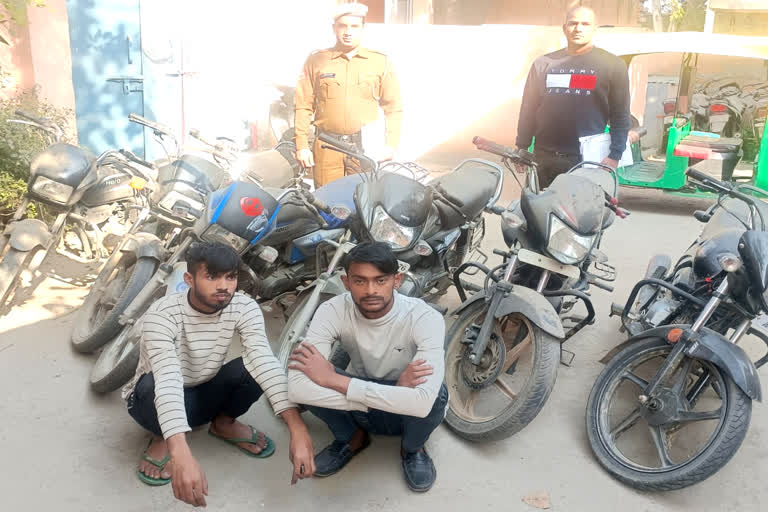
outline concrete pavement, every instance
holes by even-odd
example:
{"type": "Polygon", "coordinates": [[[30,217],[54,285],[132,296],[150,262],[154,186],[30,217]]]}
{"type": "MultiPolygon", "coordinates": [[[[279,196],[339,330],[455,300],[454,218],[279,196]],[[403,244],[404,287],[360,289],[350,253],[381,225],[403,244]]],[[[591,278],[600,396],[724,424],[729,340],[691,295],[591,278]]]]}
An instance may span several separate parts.
{"type": "MultiPolygon", "coordinates": [[[[593,459],[584,432],[584,410],[589,391],[601,366],[597,359],[623,339],[617,330],[618,320],[607,317],[610,300],[623,301],[654,252],[682,253],[701,227],[690,214],[707,203],[645,191],[624,191],[624,205],[634,213],[629,219],[616,221],[606,236],[603,248],[619,271],[615,294],[594,291],[598,320],[565,345],[577,355],[572,367],[560,366],[557,384],[544,410],[527,428],[513,437],[491,444],[469,444],[441,426],[427,444],[439,470],[437,484],[427,495],[416,495],[407,489],[402,479],[397,440],[376,437],[371,447],[335,477],[301,482],[291,488],[286,430],[262,402],[246,413],[244,420],[268,432],[277,443],[277,453],[268,460],[251,459],[200,431],[191,433],[191,448],[207,473],[210,487],[208,509],[233,511],[334,510],[365,511],[381,510],[416,511],[493,510],[516,511],[537,510],[521,500],[528,495],[544,492],[550,496],[553,511],[666,510],[727,511],[761,509],[760,503],[768,503],[768,492],[762,481],[767,469],[768,410],[762,404],[754,404],[751,428],[739,452],[725,468],[701,485],[667,494],[641,494],[610,479],[593,459]]],[[[82,278],[95,270],[57,260],[59,278],[48,278],[31,299],[0,321],[0,510],[59,511],[176,511],[190,508],[174,500],[170,486],[151,489],[138,481],[134,470],[147,438],[128,416],[118,393],[100,397],[90,392],[87,379],[94,357],[77,354],[70,349],[68,338],[73,319],[71,312],[81,301],[88,289],[65,283],[66,273],[82,278]]],[[[318,450],[331,439],[327,430],[312,417],[306,417],[318,450]]],[[[486,248],[503,246],[496,219],[489,219],[486,248]]],[[[270,333],[279,331],[280,320],[270,319],[270,333]]],[[[443,303],[454,306],[458,301],[453,291],[443,303]]]]}

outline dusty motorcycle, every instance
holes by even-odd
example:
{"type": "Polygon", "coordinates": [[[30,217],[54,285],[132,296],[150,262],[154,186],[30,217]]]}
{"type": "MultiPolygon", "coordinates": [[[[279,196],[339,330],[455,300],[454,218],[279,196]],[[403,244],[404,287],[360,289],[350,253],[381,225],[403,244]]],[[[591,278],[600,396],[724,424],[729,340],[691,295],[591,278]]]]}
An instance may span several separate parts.
{"type": "Polygon", "coordinates": [[[591,285],[610,291],[612,287],[605,283],[615,279],[615,269],[607,264],[607,257],[599,249],[605,231],[617,216],[627,216],[616,200],[617,178],[614,169],[596,163],[583,162],[555,179],[549,188],[539,191],[537,165],[531,153],[507,147],[476,137],[473,141],[479,149],[501,156],[505,166],[515,174],[519,168],[525,171],[525,183],[521,183],[521,197],[499,212],[507,250],[494,250],[504,261],[493,269],[471,262],[460,265],[453,277],[463,303],[452,313],[457,318],[446,335],[446,381],[450,394],[446,423],[460,436],[473,441],[495,440],[512,435],[530,423],[544,406],[554,385],[560,362],[569,365],[574,355],[560,346],[594,320],[594,308],[588,293],[591,285]],[[467,299],[460,278],[465,269],[481,268],[486,275],[483,288],[467,299]],[[579,302],[584,304],[587,316],[576,315],[574,309],[579,302]]]}
{"type": "MultiPolygon", "coordinates": [[[[104,347],[91,372],[90,381],[92,389],[98,392],[108,392],[118,388],[132,377],[138,362],[142,315],[153,302],[164,295],[183,291],[184,256],[188,246],[197,241],[220,242],[232,246],[242,257],[240,288],[260,301],[276,299],[283,291],[292,289],[315,276],[313,264],[320,254],[323,241],[341,238],[348,207],[342,203],[334,204],[338,196],[343,196],[344,182],[357,178],[347,177],[311,193],[299,184],[289,189],[265,189],[251,182],[239,181],[210,194],[206,208],[192,226],[184,228],[179,235],[179,242],[171,252],[167,250],[157,254],[158,264],[151,277],[126,307],[118,319],[118,333],[104,347]]],[[[138,252],[158,250],[156,245],[139,246],[138,252]]]]}
{"type": "Polygon", "coordinates": [[[63,130],[49,120],[37,118],[18,110],[15,114],[22,119],[12,121],[33,127],[50,135],[53,143],[31,161],[28,188],[16,211],[0,237],[0,306],[4,305],[17,287],[24,270],[33,275],[51,251],[56,249],[68,229],[75,233],[79,241],[79,254],[70,254],[76,258],[90,260],[108,256],[108,235],[122,236],[136,218],[135,209],[146,205],[148,193],[154,181],[153,170],[127,151],[106,151],[97,158],[84,149],[60,141],[63,130]],[[42,219],[24,218],[30,203],[37,204],[42,219]]]}
{"type": "MultiPolygon", "coordinates": [[[[353,146],[326,134],[319,134],[323,147],[338,151],[358,161],[372,172],[360,175],[363,181],[354,190],[354,206],[349,227],[340,239],[327,241],[335,250],[330,260],[314,282],[300,293],[278,341],[278,358],[286,366],[291,352],[301,341],[318,306],[330,298],[346,291],[340,279],[342,258],[358,241],[381,241],[390,245],[400,261],[400,270],[404,277],[398,293],[432,302],[445,293],[453,283],[452,276],[454,270],[478,251],[485,232],[483,212],[495,204],[503,187],[503,171],[497,164],[477,159],[466,160],[447,175],[425,184],[415,178],[427,176],[427,171],[412,163],[390,163],[380,166],[353,146]]],[[[339,349],[330,358],[336,366],[345,367],[349,356],[339,349]]],[[[444,314],[444,308],[432,305],[444,314]]]]}
{"type": "Polygon", "coordinates": [[[586,425],[590,445],[599,463],[615,478],[637,489],[657,491],[679,489],[704,480],[723,467],[738,450],[748,431],[753,400],[761,401],[761,389],[757,369],[768,362],[768,354],[754,363],[738,344],[749,333],[768,345],[768,335],[752,322],[768,310],[768,207],[754,195],[767,193],[749,186],[734,186],[689,167],[687,174],[701,188],[719,195],[718,202],[709,211],[696,213],[697,218],[707,223],[698,239],[673,267],[669,256],[656,256],[650,262],[645,278],[636,284],[624,306],[614,305],[612,311],[622,317],[622,326],[632,336],[602,358],[606,365],[592,388],[586,410],[586,425]]]}
{"type": "MultiPolygon", "coordinates": [[[[227,170],[236,157],[217,142],[208,141],[196,130],[191,130],[190,134],[209,148],[208,158],[183,151],[177,139],[169,128],[132,113],[128,119],[151,129],[156,139],[166,153],[166,163],[157,170],[157,184],[148,195],[148,201],[139,209],[136,221],[115,248],[92,285],[88,296],[78,311],[71,337],[72,346],[79,352],[93,352],[108,342],[120,331],[119,317],[150,279],[163,259],[179,242],[182,230],[193,225],[203,211],[207,195],[230,180],[227,170]]],[[[153,165],[142,161],[145,166],[153,165]]]]}

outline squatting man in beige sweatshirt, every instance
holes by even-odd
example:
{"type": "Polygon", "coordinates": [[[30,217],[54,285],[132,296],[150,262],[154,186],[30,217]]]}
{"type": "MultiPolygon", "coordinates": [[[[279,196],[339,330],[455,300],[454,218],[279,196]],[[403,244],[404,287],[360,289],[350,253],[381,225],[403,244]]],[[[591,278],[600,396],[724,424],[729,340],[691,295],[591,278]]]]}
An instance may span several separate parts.
{"type": "Polygon", "coordinates": [[[425,442],[444,418],[448,395],[444,383],[444,321],[442,316],[422,300],[401,295],[395,291],[401,280],[395,255],[387,244],[378,242],[358,244],[347,256],[343,281],[348,291],[325,302],[317,309],[303,344],[292,353],[288,374],[288,397],[292,402],[305,404],[310,411],[328,425],[335,439],[332,443],[315,456],[315,476],[326,477],[338,472],[355,456],[370,444],[370,434],[401,436],[401,460],[406,483],[413,491],[422,492],[431,489],[436,477],[435,467],[425,448],[425,442]],[[335,341],[349,354],[350,362],[346,370],[335,367],[328,361],[335,341]]]}

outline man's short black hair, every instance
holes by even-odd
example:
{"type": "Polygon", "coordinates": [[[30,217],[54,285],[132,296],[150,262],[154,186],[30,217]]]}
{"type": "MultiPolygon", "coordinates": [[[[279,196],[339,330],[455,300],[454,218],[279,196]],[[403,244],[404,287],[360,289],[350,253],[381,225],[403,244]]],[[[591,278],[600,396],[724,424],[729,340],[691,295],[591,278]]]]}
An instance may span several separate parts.
{"type": "Polygon", "coordinates": [[[185,260],[187,264],[187,271],[194,276],[203,263],[204,263],[209,274],[213,277],[238,271],[241,261],[237,252],[231,247],[225,244],[217,242],[204,242],[202,243],[194,243],[186,250],[185,260]]]}
{"type": "Polygon", "coordinates": [[[346,256],[344,267],[348,274],[352,263],[367,263],[373,265],[380,271],[387,275],[392,274],[397,274],[399,267],[398,261],[390,246],[386,243],[382,242],[366,242],[356,245],[346,256]]]}

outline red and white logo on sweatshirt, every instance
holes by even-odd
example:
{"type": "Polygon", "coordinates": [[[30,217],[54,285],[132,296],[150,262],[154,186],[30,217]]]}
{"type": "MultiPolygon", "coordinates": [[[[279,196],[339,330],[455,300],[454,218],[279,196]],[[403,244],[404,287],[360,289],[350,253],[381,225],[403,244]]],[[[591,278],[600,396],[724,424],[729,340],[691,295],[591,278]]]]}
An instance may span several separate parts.
{"type": "Polygon", "coordinates": [[[579,69],[562,69],[558,70],[549,70],[546,76],[545,86],[548,94],[562,94],[591,95],[596,86],[597,80],[597,76],[595,70],[579,69]]]}

